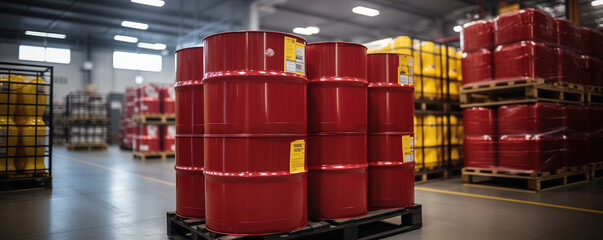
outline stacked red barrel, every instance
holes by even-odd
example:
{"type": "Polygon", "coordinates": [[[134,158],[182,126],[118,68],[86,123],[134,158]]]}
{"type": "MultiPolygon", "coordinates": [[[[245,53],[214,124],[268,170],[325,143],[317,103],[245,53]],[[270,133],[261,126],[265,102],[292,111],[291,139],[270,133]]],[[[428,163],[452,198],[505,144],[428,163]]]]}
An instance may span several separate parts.
{"type": "Polygon", "coordinates": [[[491,168],[496,167],[498,163],[497,158],[498,157],[497,148],[498,137],[497,134],[497,123],[496,110],[483,107],[471,107],[463,110],[464,136],[464,149],[465,167],[484,168],[491,168]]]}
{"type": "Polygon", "coordinates": [[[175,167],[176,173],[176,213],[181,216],[201,219],[205,218],[205,197],[203,169],[204,167],[203,141],[204,125],[204,100],[202,80],[203,78],[203,47],[192,47],[181,49],[176,52],[176,82],[174,87],[175,93],[175,111],[176,115],[175,138],[176,163],[175,167]]]}
{"type": "Polygon", "coordinates": [[[414,87],[408,84],[408,79],[412,73],[412,57],[403,55],[384,53],[368,55],[368,160],[369,166],[368,175],[369,209],[399,208],[414,205],[414,125],[413,121],[414,111],[414,87]]]}
{"type": "Polygon", "coordinates": [[[127,87],[124,96],[124,110],[121,115],[120,136],[120,145],[122,149],[132,149],[133,147],[134,130],[135,124],[132,117],[135,112],[135,108],[136,90],[132,87],[127,87]]]}
{"type": "MultiPolygon", "coordinates": [[[[527,78],[541,78],[546,81],[595,86],[602,86],[601,76],[603,69],[599,58],[603,55],[603,34],[595,30],[584,28],[566,19],[556,19],[543,11],[532,9],[523,9],[498,16],[492,21],[476,21],[465,25],[463,31],[463,84],[474,84],[478,82],[517,80],[527,78]],[[490,46],[494,46],[494,51],[490,55],[490,46]],[[493,28],[489,27],[488,23],[493,23],[493,28]]],[[[599,154],[592,143],[602,138],[597,127],[593,127],[592,121],[585,117],[591,114],[597,115],[596,108],[548,103],[507,105],[496,108],[470,108],[464,110],[465,148],[465,167],[505,169],[530,172],[555,170],[564,167],[572,167],[586,164],[599,154]]]]}
{"type": "Polygon", "coordinates": [[[493,70],[494,66],[493,61],[493,56],[492,52],[494,47],[494,21],[490,20],[479,20],[464,25],[462,33],[463,52],[461,63],[463,78],[462,84],[491,80],[493,77],[493,70]]]}
{"type": "Polygon", "coordinates": [[[367,154],[366,150],[367,112],[367,49],[363,45],[343,42],[310,43],[307,47],[308,72],[308,216],[312,219],[337,219],[357,217],[367,213],[367,154]]]}
{"type": "Polygon", "coordinates": [[[222,32],[203,39],[205,49],[204,56],[205,77],[203,81],[205,112],[205,155],[206,227],[213,232],[242,235],[257,235],[287,232],[304,227],[307,223],[307,175],[305,148],[307,129],[307,86],[305,52],[306,41],[300,37],[282,33],[263,31],[222,32]]]}

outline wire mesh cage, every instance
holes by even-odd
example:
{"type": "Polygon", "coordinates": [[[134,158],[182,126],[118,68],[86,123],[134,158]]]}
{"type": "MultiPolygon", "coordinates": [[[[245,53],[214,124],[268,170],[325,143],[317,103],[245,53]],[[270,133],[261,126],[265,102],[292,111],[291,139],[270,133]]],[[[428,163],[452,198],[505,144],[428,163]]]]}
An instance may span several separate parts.
{"type": "Polygon", "coordinates": [[[21,64],[0,62],[0,175],[2,179],[2,189],[11,189],[30,186],[16,184],[19,180],[43,177],[42,181],[34,181],[49,188],[52,165],[52,151],[53,135],[51,130],[53,125],[52,115],[53,111],[52,100],[53,87],[52,83],[53,75],[53,67],[36,65],[21,64]]]}

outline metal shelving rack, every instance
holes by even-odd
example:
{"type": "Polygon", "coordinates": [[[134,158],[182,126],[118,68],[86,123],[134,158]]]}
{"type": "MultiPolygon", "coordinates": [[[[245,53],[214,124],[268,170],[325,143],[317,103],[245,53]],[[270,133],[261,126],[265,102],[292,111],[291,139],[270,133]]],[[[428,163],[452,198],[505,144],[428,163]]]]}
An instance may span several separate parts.
{"type": "Polygon", "coordinates": [[[66,147],[70,150],[106,150],[109,137],[109,127],[110,121],[108,117],[107,106],[107,94],[103,94],[86,92],[70,92],[65,98],[66,109],[65,112],[65,118],[67,122],[66,133],[66,147]]]}
{"type": "Polygon", "coordinates": [[[0,161],[0,191],[8,190],[52,188],[52,180],[53,108],[53,66],[48,66],[0,62],[0,119],[0,161]],[[44,111],[40,112],[42,107],[44,111]]]}

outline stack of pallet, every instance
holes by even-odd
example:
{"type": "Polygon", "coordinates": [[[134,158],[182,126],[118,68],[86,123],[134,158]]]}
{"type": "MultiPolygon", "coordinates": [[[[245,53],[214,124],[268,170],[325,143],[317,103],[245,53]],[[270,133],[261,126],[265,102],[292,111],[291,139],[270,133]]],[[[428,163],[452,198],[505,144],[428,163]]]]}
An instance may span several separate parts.
{"type": "Polygon", "coordinates": [[[125,106],[124,110],[121,115],[120,134],[120,148],[124,150],[132,150],[133,139],[136,126],[134,122],[133,117],[135,109],[135,103],[136,93],[135,88],[131,87],[127,87],[124,95],[124,99],[123,106],[125,106]]]}
{"type": "Polygon", "coordinates": [[[134,103],[134,113],[133,117],[134,125],[134,131],[132,139],[133,157],[139,160],[146,160],[155,159],[164,160],[170,158],[174,158],[175,146],[175,93],[172,85],[162,87],[152,84],[144,84],[136,87],[134,103]]]}
{"type": "Polygon", "coordinates": [[[67,122],[66,133],[66,146],[68,150],[75,151],[106,150],[109,131],[109,121],[107,110],[107,95],[93,92],[78,92],[70,92],[65,98],[66,107],[65,112],[65,118],[67,122]]]}
{"type": "Polygon", "coordinates": [[[405,36],[400,36],[386,41],[382,40],[366,44],[370,53],[395,53],[413,56],[413,79],[410,80],[410,84],[414,84],[415,90],[415,123],[414,127],[416,172],[415,177],[416,182],[424,182],[429,180],[444,179],[454,172],[460,172],[463,158],[462,143],[462,116],[458,100],[458,89],[463,76],[460,70],[461,58],[461,52],[452,47],[445,44],[438,44],[433,42],[405,36]]]}
{"type": "Polygon", "coordinates": [[[461,89],[461,107],[466,108],[463,113],[465,137],[465,167],[463,171],[464,183],[483,184],[499,187],[509,187],[532,191],[539,191],[583,182],[589,179],[589,162],[603,159],[601,148],[603,144],[602,123],[603,108],[594,106],[601,103],[585,101],[585,91],[591,87],[601,86],[601,65],[597,58],[603,56],[601,45],[603,34],[583,28],[566,20],[554,19],[544,12],[532,9],[525,9],[498,16],[495,20],[473,22],[465,25],[463,32],[463,85],[461,89]],[[477,181],[483,177],[487,177],[486,181],[477,181]]]}

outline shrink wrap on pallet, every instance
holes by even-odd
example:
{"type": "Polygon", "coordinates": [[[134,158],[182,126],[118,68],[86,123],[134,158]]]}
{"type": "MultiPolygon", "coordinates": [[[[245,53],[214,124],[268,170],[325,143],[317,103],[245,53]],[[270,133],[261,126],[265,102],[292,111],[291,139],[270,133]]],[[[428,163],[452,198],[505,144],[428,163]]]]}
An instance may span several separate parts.
{"type": "Polygon", "coordinates": [[[478,20],[465,24],[461,33],[461,39],[462,47],[463,51],[468,52],[480,49],[492,49],[494,45],[494,20],[478,20]]]}
{"type": "Polygon", "coordinates": [[[488,81],[494,78],[493,71],[494,66],[493,57],[492,51],[483,48],[469,52],[463,53],[461,61],[463,76],[462,83],[463,85],[471,83],[476,82],[488,81]]]}
{"type": "Polygon", "coordinates": [[[547,13],[543,11],[534,9],[523,9],[521,10],[515,11],[498,16],[495,20],[494,29],[495,27],[495,44],[497,45],[524,40],[533,40],[551,43],[555,43],[555,23],[553,18],[547,13]]]}
{"type": "Polygon", "coordinates": [[[498,46],[494,52],[494,76],[498,79],[527,78],[538,78],[551,79],[557,75],[557,68],[550,66],[556,66],[557,64],[555,52],[553,48],[541,42],[529,41],[521,41],[513,43],[498,46]]]}
{"type": "Polygon", "coordinates": [[[573,22],[565,19],[556,18],[554,19],[555,25],[555,38],[558,45],[572,49],[572,51],[579,51],[581,42],[581,27],[573,22]]]}

